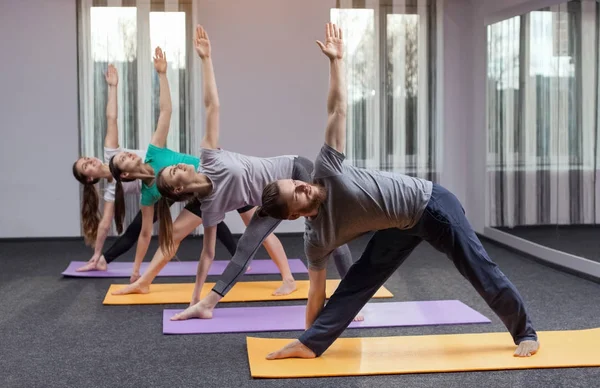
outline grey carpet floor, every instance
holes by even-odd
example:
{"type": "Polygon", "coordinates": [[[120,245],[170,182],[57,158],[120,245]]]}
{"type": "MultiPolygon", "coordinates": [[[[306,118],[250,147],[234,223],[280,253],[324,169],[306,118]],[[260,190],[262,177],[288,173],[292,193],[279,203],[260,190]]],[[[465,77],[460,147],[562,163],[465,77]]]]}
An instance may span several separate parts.
{"type": "Polygon", "coordinates": [[[555,226],[526,226],[511,228],[497,228],[500,230],[541,245],[592,260],[600,262],[600,225],[585,225],[569,226],[557,225],[555,226]]]}
{"type": "MultiPolygon", "coordinates": [[[[128,306],[103,306],[102,301],[109,285],[114,282],[124,283],[127,279],[88,279],[62,278],[60,274],[71,260],[88,260],[90,251],[79,241],[0,242],[0,387],[9,387],[331,387],[335,386],[352,387],[589,387],[598,386],[600,368],[586,368],[354,377],[274,380],[254,380],[250,377],[245,344],[246,334],[163,336],[161,329],[162,309],[178,308],[182,305],[128,306]]],[[[486,241],[485,246],[491,256],[522,293],[538,331],[600,327],[600,284],[545,266],[486,241]]],[[[395,294],[394,301],[458,299],[492,319],[492,324],[351,330],[343,336],[384,336],[505,331],[504,326],[445,257],[423,243],[385,285],[395,294]]],[[[179,255],[182,260],[196,260],[201,246],[201,239],[189,239],[182,244],[179,255]]],[[[302,257],[302,239],[295,236],[282,236],[282,240],[289,257],[302,257]]],[[[295,338],[299,332],[250,334],[268,337],[295,338]]],[[[356,260],[368,240],[362,239],[351,244],[356,260]]],[[[192,282],[193,278],[159,278],[157,282],[192,282]]],[[[277,276],[252,276],[251,280],[276,280],[277,276]]],[[[217,259],[228,259],[224,249],[218,247],[217,259]]],[[[121,260],[132,260],[133,250],[121,260]]],[[[328,274],[337,277],[333,266],[328,274]]],[[[256,257],[267,258],[262,250],[256,257]]],[[[228,303],[225,308],[242,305],[228,303]]]]}

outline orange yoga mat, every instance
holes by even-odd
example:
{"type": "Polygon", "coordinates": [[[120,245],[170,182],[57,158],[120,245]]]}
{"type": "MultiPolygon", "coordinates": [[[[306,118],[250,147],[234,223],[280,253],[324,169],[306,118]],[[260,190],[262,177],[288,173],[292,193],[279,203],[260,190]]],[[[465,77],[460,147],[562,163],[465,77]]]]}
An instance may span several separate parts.
{"type": "MultiPolygon", "coordinates": [[[[186,304],[190,302],[194,286],[194,283],[179,283],[177,284],[151,284],[149,294],[111,295],[112,292],[126,286],[122,284],[111,284],[103,302],[104,305],[129,305],[152,304],[186,304]]],[[[280,301],[285,300],[299,300],[308,298],[309,280],[296,280],[297,290],[290,294],[282,296],[272,296],[272,292],[281,285],[281,281],[266,281],[238,282],[220,302],[280,301]]],[[[327,280],[327,297],[331,296],[339,284],[340,280],[327,280]]],[[[373,298],[390,298],[394,295],[382,286],[373,298]]],[[[214,283],[205,283],[200,297],[204,297],[214,287],[214,283]]]]}
{"type": "Polygon", "coordinates": [[[272,351],[278,350],[292,339],[271,339],[247,337],[247,344],[251,375],[258,378],[289,378],[368,375],[422,373],[478,371],[516,369],[581,367],[600,366],[600,328],[586,330],[538,332],[540,347],[538,353],[531,357],[523,358],[514,357],[513,353],[516,348],[508,332],[498,333],[410,336],[357,338],[339,338],[320,358],[310,359],[265,360],[265,356],[272,351]]]}

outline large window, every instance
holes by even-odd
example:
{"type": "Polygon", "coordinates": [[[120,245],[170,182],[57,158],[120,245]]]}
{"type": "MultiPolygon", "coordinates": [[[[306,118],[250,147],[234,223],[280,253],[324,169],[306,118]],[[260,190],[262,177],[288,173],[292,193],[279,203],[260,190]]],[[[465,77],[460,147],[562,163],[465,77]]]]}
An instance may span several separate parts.
{"type": "Polygon", "coordinates": [[[349,1],[339,0],[336,8],[331,10],[331,20],[340,25],[345,35],[346,47],[345,57],[348,89],[348,115],[346,152],[349,160],[356,166],[401,172],[434,180],[438,178],[436,147],[439,139],[436,117],[436,35],[435,1],[349,1]]]}
{"type": "Polygon", "coordinates": [[[600,160],[598,153],[599,71],[598,52],[600,24],[598,3],[594,1],[572,1],[538,10],[490,25],[488,29],[487,114],[488,144],[488,173],[490,186],[490,226],[581,224],[596,223],[600,220],[597,171],[600,160]]]}
{"type": "Polygon", "coordinates": [[[498,23],[488,27],[488,112],[489,144],[488,163],[499,168],[508,164],[521,168],[572,168],[585,162],[580,137],[583,128],[579,127],[581,92],[580,84],[582,75],[581,60],[577,51],[580,46],[579,35],[580,26],[579,7],[565,5],[536,11],[498,23]]]}
{"type": "MultiPolygon", "coordinates": [[[[173,112],[166,147],[180,152],[197,154],[192,142],[194,134],[190,133],[192,116],[190,93],[191,85],[189,75],[193,56],[188,55],[192,51],[190,34],[192,30],[192,0],[166,0],[162,1],[136,0],[81,0],[78,4],[79,80],[80,88],[81,154],[102,157],[106,127],[106,110],[107,88],[104,77],[108,64],[113,64],[119,72],[118,101],[118,115],[119,143],[121,147],[133,149],[146,149],[154,132],[159,113],[159,85],[152,59],[155,47],[160,46],[166,54],[168,63],[167,74],[170,88],[173,112]]],[[[139,198],[127,196],[127,218],[131,219],[138,209],[139,198]]],[[[174,205],[174,212],[180,207],[174,205]]]]}

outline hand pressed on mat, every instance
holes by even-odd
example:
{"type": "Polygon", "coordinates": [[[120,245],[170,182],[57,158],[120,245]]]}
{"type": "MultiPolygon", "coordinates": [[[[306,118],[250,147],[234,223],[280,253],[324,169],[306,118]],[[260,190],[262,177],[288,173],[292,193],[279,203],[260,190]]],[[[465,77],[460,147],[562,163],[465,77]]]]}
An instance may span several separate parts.
{"type": "Polygon", "coordinates": [[[94,256],[83,266],[77,269],[76,272],[100,271],[106,271],[107,267],[107,263],[103,255],[98,256],[94,256]]]}

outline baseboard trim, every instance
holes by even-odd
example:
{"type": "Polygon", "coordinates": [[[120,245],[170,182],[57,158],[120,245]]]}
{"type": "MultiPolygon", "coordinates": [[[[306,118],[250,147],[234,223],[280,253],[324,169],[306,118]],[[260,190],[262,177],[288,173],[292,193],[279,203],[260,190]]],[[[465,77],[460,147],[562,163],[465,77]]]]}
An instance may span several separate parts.
{"type": "MultiPolygon", "coordinates": [[[[0,238],[0,243],[5,242],[47,242],[54,241],[58,242],[63,241],[83,241],[84,240],[82,236],[72,236],[68,237],[26,237],[0,238]]],[[[284,232],[280,233],[274,233],[279,237],[303,237],[304,233],[300,232],[284,232]]],[[[204,234],[189,235],[186,239],[202,239],[204,234]]],[[[119,236],[109,236],[106,241],[112,241],[116,240],[119,236]]],[[[242,233],[232,233],[233,237],[237,239],[241,237],[242,233]]],[[[151,240],[158,240],[158,236],[154,235],[151,240]]]]}
{"type": "Polygon", "coordinates": [[[600,276],[596,276],[597,269],[600,268],[600,263],[593,262],[588,259],[572,255],[539,245],[504,232],[494,230],[490,232],[489,228],[484,229],[490,234],[485,234],[477,233],[478,237],[483,241],[487,241],[522,256],[527,259],[537,263],[578,277],[596,283],[600,283],[600,276]],[[558,263],[557,258],[567,258],[571,266],[558,263]],[[584,266],[582,269],[581,263],[591,265],[591,271],[587,272],[584,266]],[[545,254],[549,254],[553,256],[552,260],[541,256],[545,254]],[[519,244],[511,245],[511,241],[517,241],[519,244]],[[520,249],[514,245],[522,246],[525,249],[520,249]],[[513,237],[518,240],[512,240],[513,237]],[[502,234],[507,236],[500,236],[502,234]],[[530,244],[533,246],[526,246],[530,244]]]}

